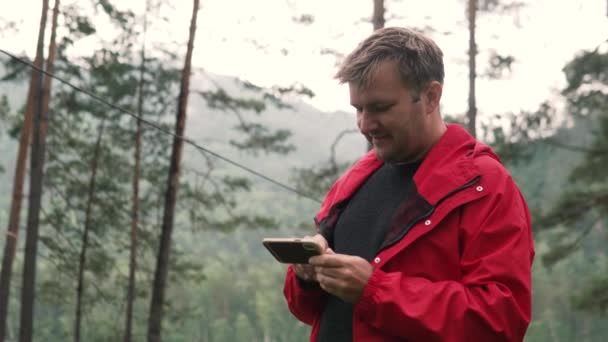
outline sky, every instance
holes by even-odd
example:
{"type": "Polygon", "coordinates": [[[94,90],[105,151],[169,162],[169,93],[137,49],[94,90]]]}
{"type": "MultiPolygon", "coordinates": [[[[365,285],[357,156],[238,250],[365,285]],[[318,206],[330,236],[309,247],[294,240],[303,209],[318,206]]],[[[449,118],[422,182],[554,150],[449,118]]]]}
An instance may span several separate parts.
{"type": "MultiPolygon", "coordinates": [[[[193,64],[213,73],[235,76],[264,86],[287,85],[298,82],[313,90],[316,96],[308,102],[324,111],[350,111],[347,86],[337,84],[333,76],[336,71],[336,57],[321,54],[322,49],[332,49],[346,54],[371,32],[371,0],[229,0],[215,1],[201,0],[193,64]],[[315,21],[307,25],[295,23],[291,18],[311,14],[315,21]]],[[[483,74],[491,51],[513,55],[516,59],[511,72],[498,81],[480,75],[477,88],[478,106],[482,114],[536,109],[539,103],[556,95],[565,83],[561,68],[581,50],[594,48],[608,37],[607,0],[525,0],[526,6],[508,15],[485,13],[479,15],[477,32],[479,49],[478,74],[483,74]]],[[[443,101],[443,113],[461,114],[466,111],[468,84],[467,56],[468,42],[464,0],[385,0],[387,8],[387,26],[431,27],[435,30],[429,34],[443,50],[446,73],[443,101]]],[[[41,0],[21,0],[17,2],[0,1],[0,18],[16,21],[18,30],[0,35],[0,47],[16,53],[34,54],[41,0]]],[[[168,21],[153,25],[148,34],[149,40],[161,42],[178,41],[171,47],[178,53],[185,53],[192,1],[176,0],[158,12],[168,21]]],[[[132,9],[137,13],[143,12],[145,0],[117,2],[119,7],[132,9]]],[[[82,41],[78,48],[86,52],[96,47],[96,41],[82,41]]],[[[112,27],[101,25],[97,29],[108,36],[113,34],[112,27]]],[[[67,5],[79,2],[63,0],[67,5]]]]}

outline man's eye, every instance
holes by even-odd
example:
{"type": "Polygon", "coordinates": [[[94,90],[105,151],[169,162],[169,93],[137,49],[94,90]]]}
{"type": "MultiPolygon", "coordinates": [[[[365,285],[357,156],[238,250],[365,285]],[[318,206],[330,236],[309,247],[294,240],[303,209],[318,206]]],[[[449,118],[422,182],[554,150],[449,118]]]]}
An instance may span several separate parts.
{"type": "Polygon", "coordinates": [[[373,105],[375,106],[371,106],[370,109],[371,112],[382,112],[387,111],[390,107],[390,105],[373,105]]]}

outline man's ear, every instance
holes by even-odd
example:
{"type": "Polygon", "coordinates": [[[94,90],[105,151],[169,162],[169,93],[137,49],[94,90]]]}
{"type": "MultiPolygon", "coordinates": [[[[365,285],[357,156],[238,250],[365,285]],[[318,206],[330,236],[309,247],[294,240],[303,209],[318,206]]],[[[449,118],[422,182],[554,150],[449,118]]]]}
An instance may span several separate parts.
{"type": "Polygon", "coordinates": [[[434,112],[439,109],[440,102],[442,95],[442,90],[443,86],[440,82],[436,81],[431,81],[427,87],[423,97],[426,109],[426,114],[430,114],[434,112]]]}

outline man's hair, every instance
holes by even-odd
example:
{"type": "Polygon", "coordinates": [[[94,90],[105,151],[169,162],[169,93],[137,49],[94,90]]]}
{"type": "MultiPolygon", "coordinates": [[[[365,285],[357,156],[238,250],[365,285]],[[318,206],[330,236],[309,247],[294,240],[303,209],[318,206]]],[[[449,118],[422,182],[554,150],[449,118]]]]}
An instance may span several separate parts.
{"type": "Polygon", "coordinates": [[[390,27],[377,30],[358,45],[356,49],[347,56],[335,77],[342,83],[352,83],[362,87],[367,87],[371,81],[371,77],[381,62],[388,61],[395,61],[403,84],[418,93],[431,81],[437,81],[443,84],[444,76],[443,53],[434,41],[420,33],[406,28],[390,27]]]}

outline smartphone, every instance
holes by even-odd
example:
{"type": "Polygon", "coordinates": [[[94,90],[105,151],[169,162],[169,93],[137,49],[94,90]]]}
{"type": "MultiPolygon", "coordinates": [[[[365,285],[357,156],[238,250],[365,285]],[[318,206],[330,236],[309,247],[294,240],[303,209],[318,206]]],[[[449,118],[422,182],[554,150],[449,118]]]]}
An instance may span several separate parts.
{"type": "Polygon", "coordinates": [[[295,264],[308,264],[308,259],[313,256],[319,255],[322,253],[321,246],[315,242],[310,240],[295,238],[263,238],[263,244],[274,257],[278,261],[282,263],[295,264]]]}

